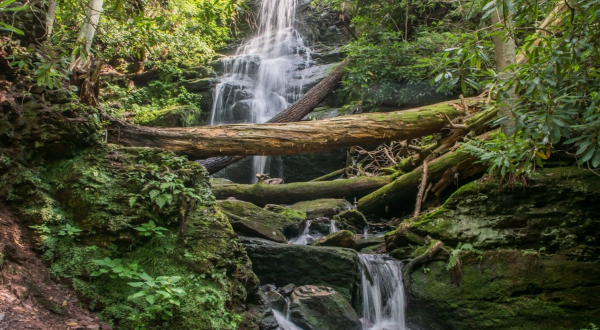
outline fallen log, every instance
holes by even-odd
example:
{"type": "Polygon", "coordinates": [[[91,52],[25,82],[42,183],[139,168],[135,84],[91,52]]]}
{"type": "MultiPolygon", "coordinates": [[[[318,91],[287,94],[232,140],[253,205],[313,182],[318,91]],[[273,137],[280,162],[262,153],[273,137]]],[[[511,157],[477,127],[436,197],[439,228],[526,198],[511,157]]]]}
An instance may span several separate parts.
{"type": "Polygon", "coordinates": [[[343,198],[352,201],[368,194],[390,183],[392,178],[389,176],[382,176],[380,177],[366,177],[351,179],[328,181],[284,184],[280,185],[244,184],[221,184],[212,186],[212,191],[217,199],[226,199],[231,197],[261,206],[268,204],[291,204],[302,201],[306,201],[324,198],[343,198]]]}
{"type": "MultiPolygon", "coordinates": [[[[418,192],[423,175],[423,165],[410,172],[399,177],[395,181],[370,194],[365,196],[358,201],[357,209],[363,213],[372,214],[385,214],[391,211],[407,210],[415,206],[414,202],[418,192]]],[[[447,173],[453,173],[458,175],[452,175],[452,179],[459,178],[462,180],[483,172],[487,169],[487,166],[480,164],[474,164],[477,159],[466,152],[462,152],[463,147],[457,150],[449,152],[438,158],[428,163],[428,180],[431,182],[437,182],[443,178],[448,177],[447,173]]],[[[489,139],[488,134],[483,134],[477,139],[489,139]]]]}
{"type": "MultiPolygon", "coordinates": [[[[305,94],[302,98],[287,109],[268,121],[268,123],[280,123],[300,121],[310,113],[332,92],[336,89],[344,74],[344,69],[350,60],[347,58],[322,80],[315,86],[305,94]]],[[[205,166],[209,173],[213,174],[234,163],[244,158],[246,156],[223,156],[219,157],[214,157],[198,161],[201,165],[205,166]]]]}
{"type": "Polygon", "coordinates": [[[109,142],[132,147],[147,147],[158,148],[195,157],[208,157],[218,155],[278,155],[321,152],[334,150],[361,144],[413,139],[438,132],[447,125],[447,118],[455,118],[461,115],[452,103],[445,102],[415,109],[385,113],[370,113],[338,117],[320,120],[278,124],[245,124],[210,126],[183,128],[159,128],[141,127],[118,121],[113,122],[113,130],[109,136],[109,142]]]}

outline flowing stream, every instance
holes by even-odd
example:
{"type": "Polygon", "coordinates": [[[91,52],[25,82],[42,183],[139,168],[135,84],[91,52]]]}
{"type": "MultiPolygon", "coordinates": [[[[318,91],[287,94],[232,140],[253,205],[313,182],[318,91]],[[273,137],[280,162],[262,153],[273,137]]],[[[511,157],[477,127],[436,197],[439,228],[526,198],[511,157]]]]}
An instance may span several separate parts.
{"type": "MultiPolygon", "coordinates": [[[[304,78],[299,71],[309,66],[311,59],[310,49],[305,46],[303,37],[293,28],[298,0],[261,0],[259,15],[259,25],[257,35],[237,49],[236,55],[224,60],[224,73],[219,84],[215,87],[213,108],[210,120],[211,125],[234,123],[264,123],[285,109],[301,97],[304,78]]],[[[254,156],[252,179],[256,183],[255,174],[272,171],[282,176],[281,169],[269,169],[270,157],[254,156]]]]}
{"type": "Polygon", "coordinates": [[[363,328],[370,330],[407,330],[405,323],[405,300],[401,266],[400,262],[390,258],[385,255],[363,254],[359,254],[361,262],[362,274],[361,282],[362,286],[362,308],[363,328]]]}

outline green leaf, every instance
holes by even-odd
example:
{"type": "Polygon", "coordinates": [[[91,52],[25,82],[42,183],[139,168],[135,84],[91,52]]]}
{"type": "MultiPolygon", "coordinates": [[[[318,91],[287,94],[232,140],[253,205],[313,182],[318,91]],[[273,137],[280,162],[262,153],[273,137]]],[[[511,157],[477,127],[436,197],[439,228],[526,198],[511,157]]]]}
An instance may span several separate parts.
{"type": "Polygon", "coordinates": [[[128,282],[130,283],[126,283],[130,286],[137,288],[141,287],[146,283],[142,282],[128,282]]]}
{"type": "Polygon", "coordinates": [[[147,295],[146,298],[145,298],[148,303],[153,304],[155,303],[156,299],[157,298],[153,295],[147,295]]]}

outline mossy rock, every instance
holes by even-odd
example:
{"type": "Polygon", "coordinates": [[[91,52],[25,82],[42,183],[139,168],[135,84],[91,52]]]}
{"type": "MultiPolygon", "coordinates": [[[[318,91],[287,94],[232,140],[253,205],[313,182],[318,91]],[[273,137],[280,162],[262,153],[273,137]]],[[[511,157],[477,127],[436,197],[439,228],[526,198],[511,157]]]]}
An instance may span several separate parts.
{"type": "Polygon", "coordinates": [[[347,201],[343,199],[318,199],[318,200],[298,202],[290,206],[290,208],[306,213],[308,221],[309,220],[321,217],[332,218],[336,215],[344,211],[351,209],[352,205],[347,201]]]}
{"type": "Polygon", "coordinates": [[[338,247],[349,248],[356,249],[356,244],[354,240],[354,233],[346,230],[342,230],[334,233],[332,233],[310,244],[316,246],[331,246],[338,247]]]}
{"type": "Polygon", "coordinates": [[[412,284],[410,288],[415,303],[408,304],[408,317],[433,330],[444,329],[466,330],[475,329],[513,330],[520,329],[542,330],[557,329],[583,329],[591,323],[600,324],[600,282],[600,264],[593,262],[582,262],[570,261],[564,256],[542,256],[538,254],[524,255],[523,251],[513,250],[486,251],[481,259],[474,253],[464,255],[461,259],[460,278],[452,277],[446,269],[446,261],[438,261],[427,264],[425,272],[420,266],[412,272],[412,284]]]}
{"type": "MultiPolygon", "coordinates": [[[[600,178],[588,171],[569,168],[554,168],[539,171],[527,187],[517,184],[511,187],[501,186],[495,181],[473,182],[462,187],[438,210],[411,220],[407,231],[441,240],[449,250],[461,243],[470,243],[476,248],[484,251],[483,255],[464,251],[460,253],[460,268],[451,271],[446,270],[447,261],[435,261],[414,269],[408,282],[414,299],[408,310],[411,317],[432,329],[486,329],[503,330],[522,329],[543,330],[581,329],[592,323],[600,323],[600,273],[600,196],[600,178]]],[[[426,252],[428,245],[416,246],[409,244],[400,244],[397,231],[387,235],[388,247],[396,248],[392,253],[398,258],[413,258],[426,252]]]]}
{"type": "Polygon", "coordinates": [[[491,249],[501,247],[514,247],[536,250],[544,248],[546,253],[568,253],[583,261],[598,261],[600,254],[600,243],[597,239],[600,235],[600,178],[589,171],[567,168],[556,168],[545,170],[540,170],[529,186],[500,187],[496,181],[486,182],[477,181],[461,187],[440,209],[412,220],[410,231],[423,237],[428,236],[442,240],[446,245],[455,246],[460,242],[469,243],[480,249],[491,249]]]}
{"type": "Polygon", "coordinates": [[[306,219],[306,215],[302,212],[282,207],[277,207],[261,208],[251,203],[235,200],[225,200],[216,202],[225,215],[226,214],[232,223],[240,221],[250,221],[259,223],[264,226],[272,228],[283,233],[288,237],[293,237],[298,233],[302,222],[306,219]]]}
{"type": "Polygon", "coordinates": [[[247,238],[241,237],[240,239],[252,261],[253,269],[263,284],[267,283],[282,286],[293,283],[299,286],[306,285],[317,285],[331,287],[349,301],[353,301],[357,293],[357,282],[359,278],[358,263],[358,255],[354,250],[332,247],[317,247],[313,246],[281,244],[255,238],[247,238]]]}
{"type": "Polygon", "coordinates": [[[333,289],[327,287],[307,285],[296,288],[291,296],[290,313],[291,320],[296,324],[307,330],[361,330],[362,326],[358,316],[349,302],[333,289]]]}
{"type": "Polygon", "coordinates": [[[357,233],[362,232],[363,228],[369,225],[366,218],[360,211],[354,209],[350,209],[339,213],[339,214],[334,216],[334,219],[338,221],[343,224],[345,228],[352,230],[357,233]]]}

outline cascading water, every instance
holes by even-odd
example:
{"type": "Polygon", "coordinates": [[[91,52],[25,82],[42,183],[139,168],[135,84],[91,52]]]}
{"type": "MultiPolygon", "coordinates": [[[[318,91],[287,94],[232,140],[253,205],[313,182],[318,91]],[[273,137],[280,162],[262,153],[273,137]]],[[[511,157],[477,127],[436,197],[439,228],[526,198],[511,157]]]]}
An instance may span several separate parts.
{"type": "Polygon", "coordinates": [[[330,222],[330,226],[329,230],[330,234],[333,233],[338,232],[339,230],[336,225],[336,220],[331,220],[330,222]]]}
{"type": "Polygon", "coordinates": [[[400,262],[389,258],[385,255],[359,254],[361,262],[362,278],[362,308],[363,328],[370,330],[407,330],[405,323],[405,300],[401,266],[400,262]]]}
{"type": "Polygon", "coordinates": [[[322,237],[323,235],[317,232],[313,233],[310,232],[310,227],[312,222],[313,221],[309,220],[305,222],[305,227],[303,231],[300,235],[295,238],[290,240],[290,243],[296,245],[305,245],[309,244],[322,237]]]}
{"type": "MultiPolygon", "coordinates": [[[[296,72],[309,66],[311,60],[310,49],[305,46],[303,37],[293,28],[298,0],[261,0],[259,16],[259,27],[257,36],[238,48],[236,55],[224,60],[224,74],[214,92],[214,100],[210,124],[213,125],[231,123],[264,123],[285,109],[302,96],[304,77],[296,72]]],[[[269,157],[257,156],[253,159],[252,181],[256,182],[255,174],[269,172],[269,157]]],[[[277,173],[281,176],[281,169],[278,169],[277,173]]]]}

